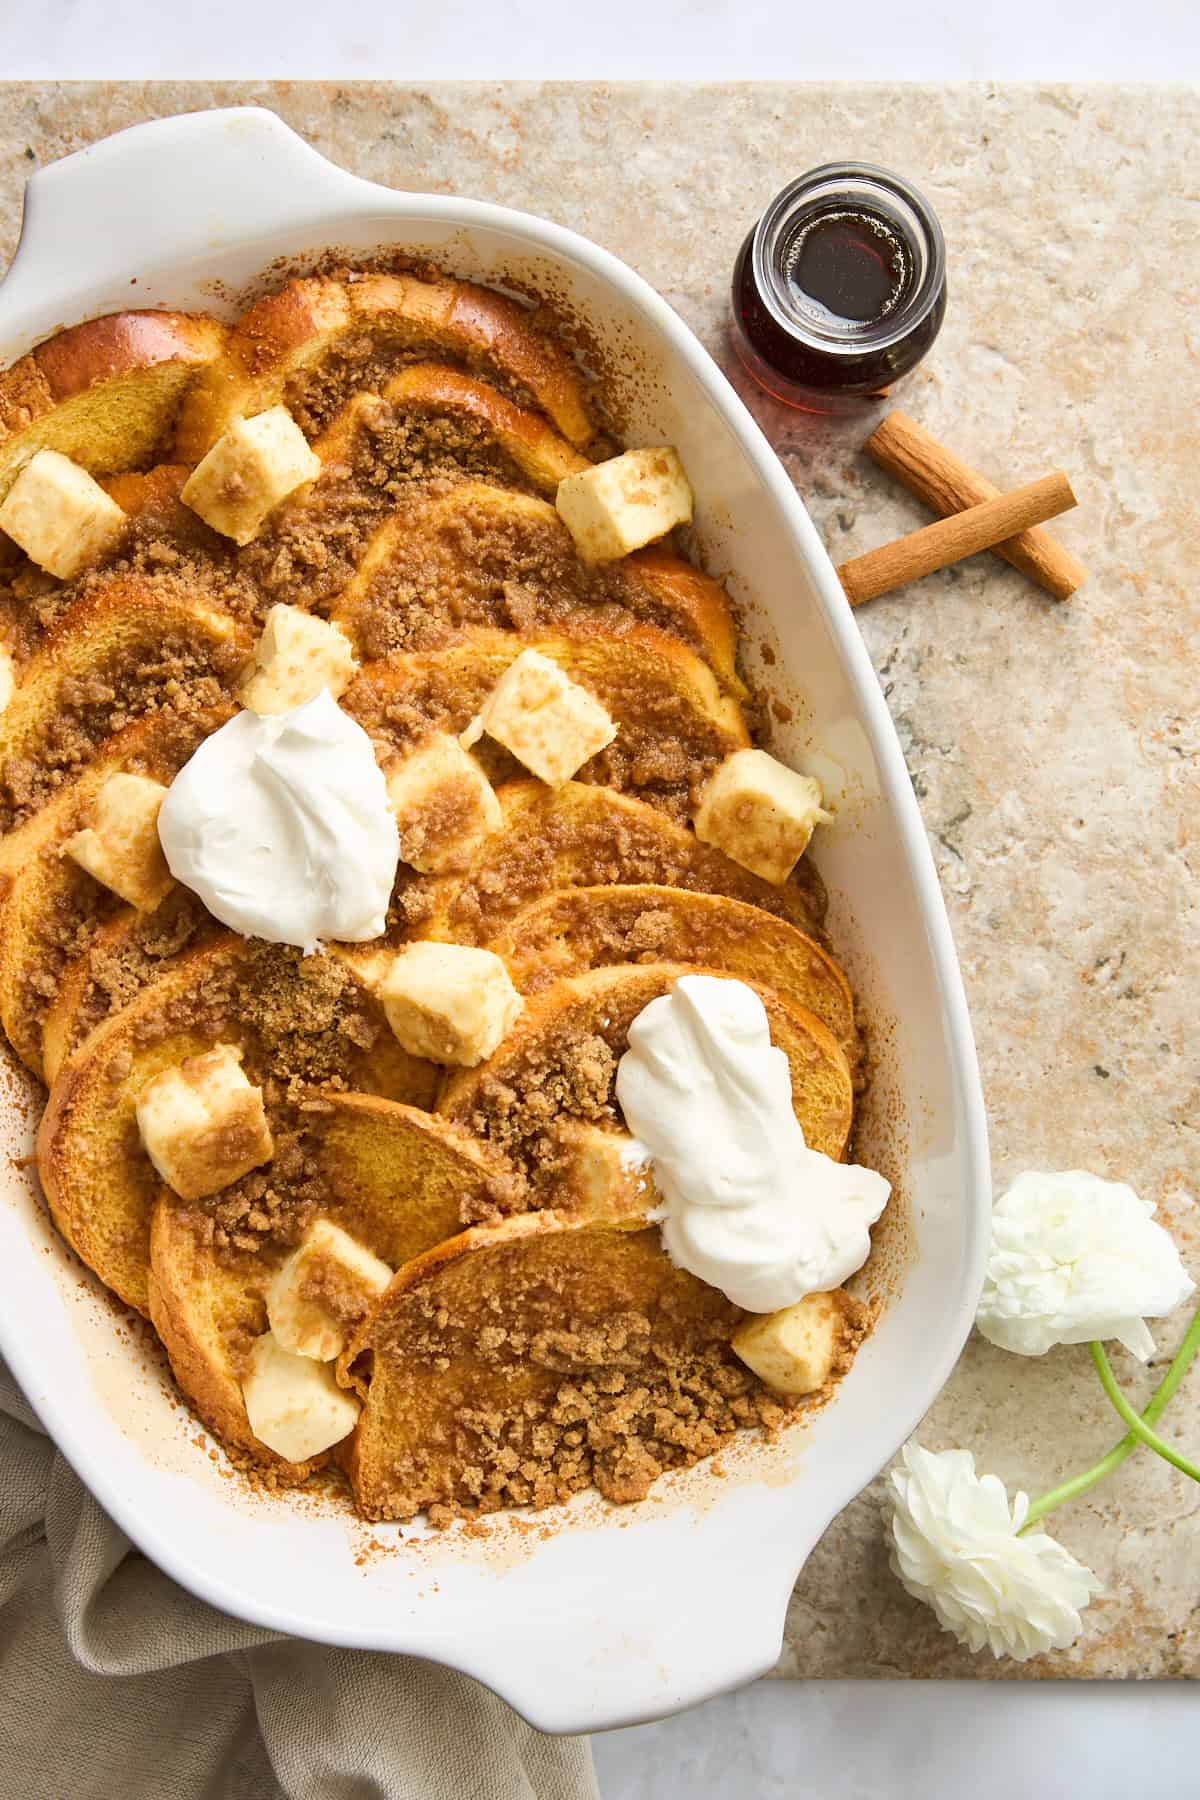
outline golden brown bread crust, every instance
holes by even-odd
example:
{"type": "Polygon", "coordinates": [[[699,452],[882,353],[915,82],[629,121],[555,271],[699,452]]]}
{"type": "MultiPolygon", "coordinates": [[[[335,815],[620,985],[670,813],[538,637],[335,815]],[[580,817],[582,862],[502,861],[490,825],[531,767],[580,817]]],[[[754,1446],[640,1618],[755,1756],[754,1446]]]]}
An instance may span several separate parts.
{"type": "Polygon", "coordinates": [[[426,282],[409,275],[363,275],[344,282],[320,277],[293,279],[252,306],[232,329],[225,352],[190,393],[179,421],[177,447],[183,461],[198,462],[233,416],[254,414],[281,402],[301,404],[307,373],[355,342],[394,347],[397,355],[422,351],[445,354],[499,377],[531,397],[575,446],[585,445],[594,433],[583,382],[569,356],[538,331],[525,308],[492,290],[449,278],[426,282]]]}
{"type": "Polygon", "coordinates": [[[505,827],[484,845],[467,874],[443,877],[427,885],[413,929],[419,937],[484,944],[501,931],[518,910],[546,892],[567,887],[649,883],[728,895],[786,919],[810,935],[821,938],[826,902],[823,885],[809,858],[803,858],[788,883],[776,888],[698,840],[693,832],[635,797],[572,780],[555,791],[529,779],[506,782],[498,790],[505,827]]]}
{"type": "Polygon", "coordinates": [[[250,1080],[286,1091],[294,1084],[346,1087],[429,1108],[438,1075],[432,1066],[406,1054],[392,1037],[379,1004],[347,963],[327,951],[304,959],[298,951],[229,933],[194,950],[100,1026],[57,1074],[38,1133],[38,1166],[50,1210],[66,1240],[124,1301],[146,1312],[150,1217],[160,1184],[140,1143],[134,1111],[137,1096],[151,1076],[223,1041],[240,1045],[250,1080]]]}
{"type": "Polygon", "coordinates": [[[728,1341],[743,1315],[723,1295],[668,1261],[656,1230],[581,1221],[550,1212],[466,1232],[401,1269],[339,1364],[340,1378],[351,1383],[355,1359],[369,1350],[373,1367],[365,1406],[349,1450],[349,1470],[359,1508],[371,1519],[404,1519],[427,1507],[433,1522],[520,1505],[549,1506],[593,1484],[618,1504],[641,1499],[664,1470],[692,1463],[718,1449],[739,1427],[782,1424],[789,1413],[736,1358],[728,1341]]]}
{"type": "Polygon", "coordinates": [[[860,1054],[851,990],[840,968],[820,945],[785,921],[737,899],[658,885],[642,884],[567,888],[549,893],[520,910],[488,947],[505,960],[514,984],[526,997],[535,995],[559,979],[609,965],[665,960],[703,964],[728,976],[770,986],[784,998],[816,1015],[832,1032],[853,1071],[860,1054]]]}
{"type": "MultiPolygon", "coordinates": [[[[612,1127],[619,1119],[614,1097],[616,1065],[626,1048],[629,1028],[640,1011],[684,975],[719,974],[723,971],[674,961],[602,967],[559,980],[530,999],[494,1055],[475,1068],[450,1071],[439,1094],[438,1111],[493,1145],[528,1172],[534,1189],[521,1203],[536,1204],[539,1182],[558,1180],[561,1164],[557,1146],[546,1137],[556,1121],[572,1117],[612,1127]]],[[[853,1089],[849,1065],[835,1037],[819,1019],[758,981],[746,981],[764,1002],[773,1044],[786,1053],[791,1071],[793,1106],[809,1147],[838,1160],[844,1155],[853,1119],[853,1089]]]]}
{"type": "Polygon", "coordinates": [[[265,1290],[274,1270],[316,1217],[333,1221],[391,1266],[398,1267],[460,1230],[460,1208],[465,1197],[484,1204],[497,1176],[484,1151],[450,1125],[426,1113],[373,1096],[327,1092],[313,1096],[298,1118],[290,1108],[270,1120],[278,1144],[290,1127],[299,1127],[303,1143],[292,1185],[283,1184],[280,1228],[275,1238],[247,1249],[216,1241],[211,1207],[188,1207],[164,1189],[155,1207],[150,1242],[149,1313],[169,1356],[178,1383],[206,1424],[228,1443],[299,1480],[315,1465],[286,1465],[255,1438],[249,1427],[241,1389],[244,1356],[254,1338],[268,1328],[265,1290]]]}
{"type": "Polygon", "coordinates": [[[651,592],[668,612],[691,621],[705,654],[720,681],[738,700],[749,699],[749,691],[736,669],[737,643],[737,623],[725,588],[693,564],[674,554],[666,546],[656,543],[621,560],[623,571],[651,592]]]}
{"type": "Polygon", "coordinates": [[[717,583],[668,551],[648,551],[596,568],[583,564],[554,506],[539,496],[469,478],[447,487],[428,489],[396,508],[370,537],[330,614],[355,640],[364,659],[439,647],[473,625],[552,633],[564,625],[577,631],[589,620],[616,636],[639,623],[662,629],[705,658],[726,691],[743,700],[747,692],[736,670],[736,630],[727,595],[717,583]]]}
{"type": "Polygon", "coordinates": [[[53,1077],[61,1057],[51,1066],[44,1061],[43,1026],[52,1008],[67,962],[83,960],[93,940],[120,920],[139,916],[63,853],[66,840],[89,822],[92,805],[102,783],[118,771],[143,775],[166,785],[203,739],[234,714],[234,705],[228,701],[183,718],[168,711],[137,721],[109,741],[100,757],[36,813],[19,837],[19,856],[13,839],[6,840],[6,882],[0,902],[0,1021],[18,1055],[36,1075],[53,1077]]]}
{"type": "Polygon", "coordinates": [[[419,363],[403,370],[382,388],[382,400],[393,407],[468,415],[490,430],[531,482],[548,492],[554,492],[560,479],[591,466],[588,460],[538,414],[520,406],[487,384],[451,368],[431,363],[419,363]]]}
{"type": "Polygon", "coordinates": [[[188,380],[220,353],[226,337],[225,326],[202,315],[132,311],[108,315],[59,332],[0,375],[0,498],[24,461],[38,448],[59,448],[96,474],[108,474],[147,461],[170,435],[176,407],[188,380]],[[128,430],[123,435],[117,420],[112,430],[89,431],[88,426],[100,416],[109,397],[120,388],[128,430]],[[129,404],[139,378],[143,376],[142,397],[153,396],[144,406],[129,404]]]}
{"type": "MultiPolygon", "coordinates": [[[[776,1424],[784,1415],[728,1346],[738,1309],[670,1264],[643,1222],[647,1181],[613,1177],[613,1073],[631,1017],[682,973],[710,971],[756,983],[792,1072],[794,1104],[811,1144],[838,1156],[852,1115],[853,1007],[843,978],[820,944],[824,892],[807,859],[784,888],[770,887],[698,841],[688,825],[697,787],[724,754],[747,745],[733,611],[721,586],[659,544],[602,571],[585,571],[549,499],[597,446],[580,373],[515,301],[451,279],[365,275],[294,281],[250,310],[232,334],[196,320],[192,358],[174,352],[163,315],[126,315],[61,335],[0,379],[0,474],[45,441],[97,472],[131,521],[110,563],[61,588],[1,548],[0,626],[25,676],[0,729],[0,801],[19,824],[0,848],[0,1020],[33,1069],[41,1053],[55,1081],[37,1145],[44,1184],[59,1229],[118,1295],[151,1314],[196,1411],[273,1479],[302,1479],[310,1467],[280,1464],[250,1434],[239,1383],[245,1344],[265,1327],[264,1278],[322,1205],[392,1264],[403,1264],[371,1327],[376,1369],[348,1354],[340,1375],[370,1397],[354,1460],[360,1502],[373,1517],[551,1503],[593,1480],[615,1501],[641,1497],[661,1470],[696,1461],[742,1425],[776,1424]],[[182,889],[142,918],[58,857],[83,805],[138,724],[110,735],[162,683],[150,664],[166,636],[213,654],[206,700],[225,701],[255,618],[282,599],[350,626],[364,668],[345,702],[370,728],[382,758],[468,721],[513,655],[535,645],[598,696],[620,725],[617,743],[558,793],[521,778],[500,790],[506,825],[466,874],[437,880],[401,870],[388,919],[391,945],[419,935],[496,944],[526,992],[526,1012],[487,1065],[448,1077],[400,1051],[363,971],[372,950],[334,946],[315,958],[225,934],[182,889]],[[220,1040],[237,1043],[265,1095],[278,1145],[273,1162],[193,1208],[163,1190],[138,1142],[133,1102],[147,1078],[220,1040]],[[235,551],[179,504],[182,478],[231,417],[285,403],[320,452],[323,473],[275,512],[256,543],[235,551]],[[316,1138],[344,1125],[345,1165],[300,1161],[289,1119],[315,1079],[368,1090],[336,1097],[316,1138]],[[451,1175],[440,1187],[387,1120],[436,1102],[445,1110],[413,1117],[410,1137],[439,1143],[451,1175]],[[143,471],[175,421],[178,464],[143,471]]],[[[517,765],[487,741],[478,750],[492,779],[510,778],[517,765]]]]}
{"type": "Polygon", "coordinates": [[[67,1058],[79,1050],[91,1031],[138,996],[142,989],[174,967],[180,959],[223,933],[225,928],[209,914],[197,896],[178,884],[152,912],[139,913],[123,904],[92,928],[82,949],[63,965],[41,1022],[41,1055],[43,1079],[52,1084],[67,1058]]]}
{"type": "MultiPolygon", "coordinates": [[[[596,622],[580,617],[571,621],[575,636],[547,636],[474,626],[441,650],[395,656],[365,667],[341,703],[381,745],[401,754],[435,731],[461,733],[471,722],[507,666],[526,649],[537,649],[600,702],[619,728],[613,742],[583,765],[575,779],[637,794],[681,821],[690,815],[692,790],[730,753],[749,744],[749,735],[737,701],[722,692],[708,665],[674,639],[650,626],[632,625],[619,639],[607,635],[596,622]]],[[[501,781],[519,772],[520,765],[487,738],[475,750],[493,780],[501,781]]]]}
{"type": "Polygon", "coordinates": [[[258,539],[241,553],[241,568],[256,582],[264,601],[296,604],[326,613],[353,577],[374,533],[398,511],[403,514],[433,486],[483,479],[492,484],[553,494],[562,475],[590,465],[538,414],[522,409],[477,379],[439,364],[409,365],[379,393],[359,392],[345,404],[312,445],[322,465],[319,476],[276,510],[258,539]]]}
{"type": "Polygon", "coordinates": [[[51,792],[96,756],[107,739],[139,715],[159,709],[210,706],[232,687],[254,644],[248,629],[220,605],[183,585],[161,584],[133,571],[117,572],[88,589],[65,611],[21,669],[19,684],[0,722],[0,829],[9,831],[46,801],[51,792]]]}
{"type": "Polygon", "coordinates": [[[285,1482],[301,1482],[328,1458],[296,1465],[274,1455],[252,1437],[246,1413],[233,1346],[247,1343],[267,1329],[265,1288],[277,1260],[261,1259],[251,1277],[236,1283],[225,1281],[205,1239],[203,1215],[184,1206],[164,1188],[154,1206],[149,1237],[148,1314],[168,1354],[174,1378],[202,1421],[228,1445],[245,1450],[276,1470],[285,1482]]]}
{"type": "Polygon", "coordinates": [[[355,440],[366,429],[378,431],[380,418],[385,412],[438,414],[469,420],[494,439],[533,485],[552,494],[561,478],[591,466],[587,458],[575,450],[540,414],[521,407],[483,381],[443,364],[425,361],[407,366],[377,392],[359,392],[349,399],[314,442],[313,449],[324,464],[332,468],[344,465],[352,454],[355,440]]]}

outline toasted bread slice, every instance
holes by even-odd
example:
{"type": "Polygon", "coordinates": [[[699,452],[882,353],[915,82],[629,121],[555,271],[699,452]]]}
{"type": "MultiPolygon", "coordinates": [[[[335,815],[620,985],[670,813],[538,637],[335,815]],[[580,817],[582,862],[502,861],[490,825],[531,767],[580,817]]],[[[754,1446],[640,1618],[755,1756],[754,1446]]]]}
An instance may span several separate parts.
{"type": "MultiPolygon", "coordinates": [[[[117,772],[139,774],[167,785],[204,738],[234,714],[233,703],[224,703],[182,716],[168,710],[135,722],[109,742],[104,754],[37,812],[21,834],[19,850],[9,863],[0,910],[0,1021],[18,1055],[35,1074],[54,1073],[43,1065],[43,1027],[67,963],[83,956],[95,935],[110,927],[118,918],[141,917],[63,852],[67,839],[88,823],[95,797],[103,782],[117,772]]],[[[163,902],[164,918],[179,911],[178,889],[163,902]]]]}
{"type": "Polygon", "coordinates": [[[229,1447],[247,1452],[271,1469],[273,1477],[284,1485],[297,1485],[332,1460],[332,1452],[298,1463],[275,1455],[255,1439],[248,1423],[241,1382],[250,1345],[267,1329],[265,1289],[282,1253],[244,1259],[251,1269],[240,1279],[232,1274],[212,1250],[210,1218],[198,1210],[189,1208],[163,1188],[153,1206],[150,1232],[147,1311],[167,1351],[176,1382],[200,1419],[229,1447]]]}
{"type": "Polygon", "coordinates": [[[57,450],[99,477],[148,463],[171,439],[179,406],[187,387],[223,350],[227,328],[207,317],[167,312],[131,311],[108,315],[57,333],[0,375],[0,499],[5,495],[23,464],[41,449],[57,450]]]}
{"type": "Polygon", "coordinates": [[[418,935],[443,940],[485,944],[503,930],[515,913],[541,895],[560,888],[645,883],[732,896],[785,919],[811,935],[820,935],[825,908],[824,889],[812,864],[804,858],[791,881],[778,888],[751,874],[646,803],[603,787],[571,782],[554,791],[530,780],[505,783],[499,790],[505,827],[485,845],[466,875],[440,878],[423,889],[413,915],[418,935]]]}
{"type": "Polygon", "coordinates": [[[703,656],[726,690],[745,698],[745,689],[735,669],[736,631],[725,591],[702,572],[666,552],[648,552],[594,568],[583,563],[554,507],[536,495],[466,479],[444,491],[423,492],[388,517],[371,538],[331,615],[355,640],[364,659],[439,647],[468,625],[489,625],[552,633],[564,623],[570,635],[575,617],[591,618],[614,636],[639,621],[666,631],[703,656]]]}
{"type": "Polygon", "coordinates": [[[581,376],[567,354],[535,328],[529,310],[488,288],[447,278],[421,280],[409,275],[359,274],[347,280],[296,278],[251,306],[231,332],[224,352],[190,393],[179,422],[178,453],[186,462],[198,462],[234,416],[252,416],[282,401],[313,435],[348,392],[376,387],[403,361],[421,353],[448,356],[533,400],[572,444],[585,445],[594,433],[581,376]]]}
{"type": "Polygon", "coordinates": [[[351,967],[330,952],[305,957],[290,948],[224,934],[187,955],[91,1034],[77,1056],[63,1066],[52,1088],[38,1137],[38,1165],[50,1209],[63,1235],[89,1266],[127,1303],[146,1311],[149,1223],[159,1181],[140,1143],[134,1110],[137,1096],[151,1076],[222,1041],[242,1047],[246,1073],[254,1083],[288,1088],[297,1084],[345,1087],[428,1108],[438,1074],[431,1065],[403,1052],[388,1028],[381,1007],[351,967]]]}
{"type": "MultiPolygon", "coordinates": [[[[681,820],[689,816],[692,790],[730,753],[750,742],[738,703],[721,691],[711,670],[697,655],[652,626],[632,626],[621,638],[610,638],[596,622],[580,618],[577,637],[527,635],[482,627],[471,628],[447,648],[393,657],[365,669],[342,700],[345,706],[381,744],[400,754],[436,730],[459,734],[471,723],[506,668],[524,649],[537,649],[598,700],[618,727],[614,741],[585,764],[576,779],[634,792],[681,820]]],[[[475,749],[493,781],[520,773],[520,765],[486,737],[475,749]]]]}
{"type": "Polygon", "coordinates": [[[750,693],[736,669],[737,622],[725,587],[690,562],[676,555],[663,544],[656,544],[640,550],[612,565],[613,578],[635,582],[638,588],[650,594],[665,618],[693,621],[699,644],[724,687],[743,701],[750,693]]]}
{"type": "Polygon", "coordinates": [[[345,1380],[364,1351],[371,1354],[370,1386],[350,1449],[349,1470],[359,1508],[371,1519],[406,1519],[427,1508],[433,1522],[521,1505],[548,1506],[594,1484],[612,1502],[638,1501],[663,1471],[693,1464],[718,1449],[741,1426],[781,1424],[788,1411],[733,1354],[729,1341],[743,1315],[721,1293],[669,1262],[656,1228],[588,1223],[547,1212],[468,1231],[401,1268],[349,1349],[340,1369],[345,1380]]]}
{"type": "Polygon", "coordinates": [[[132,1002],[141,991],[193,951],[224,933],[226,928],[213,918],[196,895],[178,883],[153,911],[139,912],[120,904],[86,932],[84,946],[60,968],[41,1022],[41,1059],[43,1079],[52,1084],[66,1060],[81,1047],[89,1035],[113,1013],[132,1002]]]}
{"type": "Polygon", "coordinates": [[[130,517],[124,554],[134,561],[145,546],[153,546],[147,563],[180,566],[184,557],[190,557],[189,571],[205,577],[214,590],[227,598],[232,608],[248,616],[254,608],[248,582],[244,594],[234,592],[237,547],[206,524],[180,497],[192,470],[185,464],[163,463],[144,471],[117,474],[103,479],[100,484],[130,517]]]}
{"type": "MultiPolygon", "coordinates": [[[[606,1124],[619,1118],[614,1095],[616,1064],[627,1047],[628,1028],[648,1003],[668,991],[682,974],[721,974],[726,971],[676,962],[605,966],[557,981],[530,1000],[496,1052],[476,1068],[453,1071],[443,1084],[437,1110],[494,1146],[530,1175],[535,1200],[543,1166],[556,1179],[562,1162],[556,1146],[547,1147],[547,1129],[564,1117],[606,1124]]],[[[848,1142],[853,1113],[853,1090],[848,1061],[832,1033],[810,1012],[783,999],[773,988],[749,981],[766,1009],[773,1043],[787,1055],[791,1071],[793,1106],[809,1147],[840,1160],[848,1142]]]]}
{"type": "MultiPolygon", "coordinates": [[[[180,465],[160,464],[147,471],[129,471],[99,478],[99,486],[119,505],[126,516],[125,526],[112,543],[76,576],[64,582],[33,566],[13,545],[3,625],[5,643],[19,666],[34,652],[47,633],[76,599],[106,578],[114,565],[137,562],[150,542],[179,544],[203,540],[206,550],[215,543],[214,535],[179,502],[179,493],[189,471],[180,465]]],[[[0,545],[10,542],[0,534],[0,545]]]]}
{"type": "Polygon", "coordinates": [[[91,761],[103,743],[134,719],[165,706],[177,711],[212,706],[233,684],[253,645],[249,630],[222,607],[184,582],[158,581],[134,572],[115,572],[70,605],[20,672],[22,677],[0,723],[0,830],[8,831],[41,806],[59,786],[91,761]]]}
{"type": "Polygon", "coordinates": [[[473,478],[553,495],[562,476],[590,466],[540,415],[521,409],[489,385],[440,364],[417,364],[403,370],[381,393],[359,393],[347,403],[313,445],[323,467],[317,479],[276,510],[259,540],[244,549],[241,562],[269,599],[327,611],[351,577],[374,532],[398,507],[402,513],[429,486],[473,478]]]}
{"type": "Polygon", "coordinates": [[[155,1206],[150,1245],[149,1314],[166,1348],[178,1383],[204,1421],[226,1441],[300,1478],[311,1465],[284,1464],[252,1435],[240,1386],[248,1344],[268,1328],[266,1289],[275,1270],[316,1218],[332,1221],[394,1269],[460,1231],[460,1204],[465,1195],[484,1207],[496,1177],[483,1152],[452,1126],[416,1109],[360,1094],[324,1094],[305,1107],[271,1115],[280,1174],[272,1183],[274,1231],[257,1242],[240,1244],[215,1220],[212,1207],[190,1207],[165,1190],[155,1206]]]}
{"type": "Polygon", "coordinates": [[[851,992],[843,972],[823,948],[789,923],[731,897],[647,884],[568,888],[551,893],[521,909],[487,947],[504,958],[515,986],[525,995],[534,996],[558,980],[599,967],[664,960],[700,963],[723,974],[771,986],[784,999],[814,1014],[831,1031],[853,1070],[860,1053],[851,992]]]}

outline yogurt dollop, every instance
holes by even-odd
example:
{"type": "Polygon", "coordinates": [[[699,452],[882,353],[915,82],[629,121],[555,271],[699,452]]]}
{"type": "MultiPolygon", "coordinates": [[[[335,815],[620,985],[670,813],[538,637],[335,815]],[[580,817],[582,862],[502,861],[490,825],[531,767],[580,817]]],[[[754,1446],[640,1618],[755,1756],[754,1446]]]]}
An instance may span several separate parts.
{"type": "Polygon", "coordinates": [[[216,918],[244,935],[315,950],[323,938],[362,943],[382,934],[399,858],[398,831],[387,801],[386,784],[367,735],[324,690],[313,699],[286,713],[266,717],[244,710],[204,741],[173,781],[159,813],[159,836],[172,875],[197,894],[216,918]]]}
{"type": "Polygon", "coordinates": [[[869,1226],[882,1214],[891,1185],[873,1170],[841,1163],[808,1147],[792,1107],[790,1070],[786,1055],[771,1044],[767,1014],[757,994],[742,981],[704,976],[683,976],[669,993],[649,1003],[634,1021],[617,1073],[616,1092],[628,1128],[649,1152],[664,1205],[661,1225],[665,1249],[673,1260],[750,1312],[771,1312],[792,1304],[808,1293],[832,1290],[864,1263],[870,1251],[869,1226]]]}

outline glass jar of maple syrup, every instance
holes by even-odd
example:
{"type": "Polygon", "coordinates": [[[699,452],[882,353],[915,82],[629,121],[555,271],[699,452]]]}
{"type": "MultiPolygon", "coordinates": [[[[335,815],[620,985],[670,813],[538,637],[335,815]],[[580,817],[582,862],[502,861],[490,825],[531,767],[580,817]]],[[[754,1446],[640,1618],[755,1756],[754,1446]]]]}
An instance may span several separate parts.
{"type": "Polygon", "coordinates": [[[849,411],[911,370],[933,345],[944,315],[946,295],[944,239],[937,218],[924,198],[901,177],[867,163],[826,164],[793,181],[772,201],[741,247],[733,275],[732,313],[734,345],[747,371],[767,392],[796,407],[821,412],[849,411]]]}

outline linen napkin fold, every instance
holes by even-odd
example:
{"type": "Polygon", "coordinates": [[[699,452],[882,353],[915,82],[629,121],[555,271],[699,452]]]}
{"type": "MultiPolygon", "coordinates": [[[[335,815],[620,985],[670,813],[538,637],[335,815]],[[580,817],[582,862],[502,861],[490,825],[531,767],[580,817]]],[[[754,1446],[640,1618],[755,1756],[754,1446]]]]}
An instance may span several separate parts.
{"type": "Polygon", "coordinates": [[[0,1800],[66,1795],[77,1800],[598,1800],[587,1739],[551,1739],[531,1729],[498,1698],[465,1676],[410,1657],[338,1650],[285,1638],[238,1622],[186,1593],[132,1547],[55,1450],[9,1373],[0,1364],[0,1800]]]}

